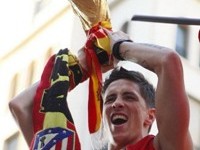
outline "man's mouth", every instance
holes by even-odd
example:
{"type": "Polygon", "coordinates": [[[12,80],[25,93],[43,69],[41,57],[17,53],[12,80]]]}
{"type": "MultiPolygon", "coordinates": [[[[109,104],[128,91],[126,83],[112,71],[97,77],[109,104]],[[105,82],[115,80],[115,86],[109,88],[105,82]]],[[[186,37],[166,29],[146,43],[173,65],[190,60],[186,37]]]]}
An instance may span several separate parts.
{"type": "Polygon", "coordinates": [[[120,125],[126,123],[128,119],[126,115],[120,114],[114,114],[113,116],[112,114],[111,120],[112,124],[116,125],[120,125]]]}

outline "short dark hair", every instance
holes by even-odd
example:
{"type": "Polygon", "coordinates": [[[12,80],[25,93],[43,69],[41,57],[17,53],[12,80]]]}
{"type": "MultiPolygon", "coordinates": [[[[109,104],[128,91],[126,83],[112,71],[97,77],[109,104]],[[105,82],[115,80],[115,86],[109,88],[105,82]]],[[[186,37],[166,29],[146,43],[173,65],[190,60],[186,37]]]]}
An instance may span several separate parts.
{"type": "Polygon", "coordinates": [[[145,78],[140,72],[134,71],[129,71],[123,68],[124,67],[121,67],[113,69],[111,73],[107,79],[106,77],[102,90],[102,94],[104,94],[109,85],[114,81],[121,79],[126,79],[131,81],[137,84],[139,87],[141,95],[144,99],[146,104],[149,108],[155,108],[155,90],[152,84],[148,82],[145,78]]]}

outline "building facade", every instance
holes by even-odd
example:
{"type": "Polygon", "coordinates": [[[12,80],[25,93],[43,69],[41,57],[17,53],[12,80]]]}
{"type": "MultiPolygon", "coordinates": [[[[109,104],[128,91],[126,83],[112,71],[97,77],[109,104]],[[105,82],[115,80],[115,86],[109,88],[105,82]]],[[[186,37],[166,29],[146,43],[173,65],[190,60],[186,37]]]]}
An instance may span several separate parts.
{"type": "MultiPolygon", "coordinates": [[[[15,150],[28,149],[22,135],[9,110],[8,105],[9,101],[16,95],[32,84],[40,80],[40,76],[47,61],[50,56],[59,50],[67,47],[75,54],[84,44],[86,37],[78,18],[74,15],[69,3],[65,1],[47,0],[33,0],[29,1],[21,0],[14,2],[8,0],[0,5],[1,12],[3,23],[1,24],[0,47],[0,63],[1,81],[0,88],[1,92],[0,111],[0,118],[2,122],[0,125],[2,131],[0,135],[0,149],[7,150],[15,150]],[[12,5],[9,3],[15,3],[12,5]]],[[[166,0],[162,1],[156,0],[108,0],[111,13],[111,19],[113,30],[121,30],[129,34],[132,39],[137,42],[157,44],[175,49],[180,54],[182,59],[185,77],[185,83],[186,89],[189,99],[191,112],[190,125],[190,130],[195,147],[195,150],[200,150],[200,95],[198,86],[200,83],[200,44],[198,40],[198,33],[200,26],[167,24],[137,21],[131,21],[132,15],[143,15],[164,16],[179,17],[200,18],[200,0],[178,0],[175,2],[172,0],[166,0]]],[[[82,149],[92,149],[90,136],[87,130],[87,92],[88,84],[87,81],[80,85],[71,92],[68,97],[68,102],[81,139],[82,149]],[[79,97],[84,97],[80,101],[79,97]]],[[[144,71],[145,75],[156,84],[156,77],[148,72],[144,71]]],[[[156,127],[154,127],[152,133],[156,133],[156,127]]],[[[127,63],[127,67],[132,67],[132,64],[127,63]]]]}

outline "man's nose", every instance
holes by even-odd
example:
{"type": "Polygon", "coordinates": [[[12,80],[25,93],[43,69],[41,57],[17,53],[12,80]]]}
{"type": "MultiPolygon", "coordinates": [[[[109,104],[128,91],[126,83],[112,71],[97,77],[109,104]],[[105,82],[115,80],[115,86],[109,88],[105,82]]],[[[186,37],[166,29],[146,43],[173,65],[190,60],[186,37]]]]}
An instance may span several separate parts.
{"type": "Polygon", "coordinates": [[[124,106],[123,100],[120,98],[118,98],[113,102],[112,107],[115,108],[123,108],[124,106]]]}

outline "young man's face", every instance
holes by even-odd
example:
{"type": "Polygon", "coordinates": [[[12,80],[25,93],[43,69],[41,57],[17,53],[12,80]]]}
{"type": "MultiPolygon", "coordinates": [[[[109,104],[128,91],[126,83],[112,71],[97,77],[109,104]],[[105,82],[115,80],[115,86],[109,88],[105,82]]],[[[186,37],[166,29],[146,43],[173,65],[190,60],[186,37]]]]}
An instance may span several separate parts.
{"type": "Polygon", "coordinates": [[[136,142],[140,139],[145,136],[146,132],[145,133],[144,128],[146,125],[146,120],[148,117],[148,109],[143,98],[140,93],[139,86],[135,83],[131,81],[123,79],[118,79],[120,80],[113,81],[108,87],[104,95],[103,96],[104,101],[103,112],[104,118],[104,122],[106,129],[109,134],[110,142],[114,144],[121,145],[125,145],[130,144],[136,142]]]}

